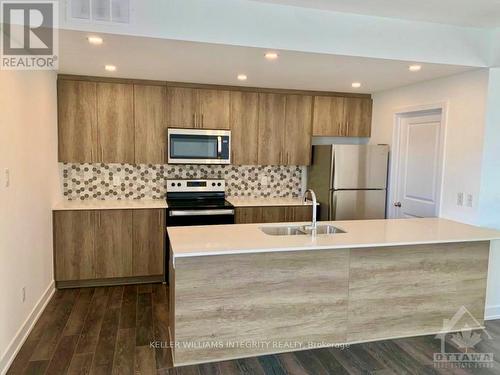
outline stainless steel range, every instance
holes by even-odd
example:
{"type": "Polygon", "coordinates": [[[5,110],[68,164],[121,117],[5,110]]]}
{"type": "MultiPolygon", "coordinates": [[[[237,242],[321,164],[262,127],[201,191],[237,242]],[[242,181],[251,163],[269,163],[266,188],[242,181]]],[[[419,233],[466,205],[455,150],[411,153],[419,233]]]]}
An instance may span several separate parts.
{"type": "MultiPolygon", "coordinates": [[[[225,199],[225,181],[217,179],[197,179],[195,180],[167,180],[167,194],[166,198],[168,207],[166,214],[166,226],[188,226],[203,225],[234,224],[234,206],[225,199]]],[[[166,279],[168,282],[169,243],[167,236],[166,247],[166,279]]]]}

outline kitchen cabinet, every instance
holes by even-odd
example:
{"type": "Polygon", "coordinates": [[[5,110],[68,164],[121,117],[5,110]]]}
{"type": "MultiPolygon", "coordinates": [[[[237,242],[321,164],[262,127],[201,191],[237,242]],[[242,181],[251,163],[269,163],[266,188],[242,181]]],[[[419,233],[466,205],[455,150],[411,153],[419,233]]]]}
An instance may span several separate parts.
{"type": "Polygon", "coordinates": [[[141,277],[154,278],[156,282],[163,280],[165,228],[165,218],[163,209],[136,209],[132,210],[92,210],[58,211],[53,213],[55,277],[58,287],[106,284],[106,279],[113,279],[112,284],[121,279],[118,283],[137,282],[141,277]]]}
{"type": "Polygon", "coordinates": [[[101,82],[97,84],[97,107],[98,129],[99,161],[103,163],[134,163],[134,86],[130,84],[103,83],[101,82]]]}
{"type": "Polygon", "coordinates": [[[369,137],[371,133],[372,98],[315,96],[314,100],[313,121],[313,136],[360,137],[369,137]]]}
{"type": "Polygon", "coordinates": [[[167,134],[166,133],[165,110],[165,104],[166,89],[162,86],[134,85],[134,118],[135,140],[135,157],[134,159],[136,164],[165,164],[167,134]]]}
{"type": "Polygon", "coordinates": [[[167,97],[168,127],[191,128],[218,129],[230,129],[230,92],[225,90],[201,89],[177,87],[168,87],[167,97]]]}
{"type": "Polygon", "coordinates": [[[91,82],[63,80],[58,82],[58,157],[59,161],[78,163],[89,163],[97,161],[97,121],[96,82],[91,82]]]}
{"type": "Polygon", "coordinates": [[[260,206],[258,207],[237,207],[235,210],[235,224],[264,223],[289,222],[312,221],[312,206],[260,206]]]}
{"type": "Polygon", "coordinates": [[[285,126],[285,136],[283,146],[283,151],[284,159],[281,164],[292,165],[310,165],[311,161],[312,123],[312,97],[301,95],[287,95],[286,99],[285,126]]]}
{"type": "Polygon", "coordinates": [[[164,252],[165,230],[165,210],[159,209],[141,209],[139,210],[133,210],[133,234],[132,274],[136,276],[163,275],[164,269],[164,252]]]}
{"type": "Polygon", "coordinates": [[[95,255],[96,278],[126,277],[132,275],[132,210],[102,210],[95,213],[97,215],[95,255]]]}
{"type": "Polygon", "coordinates": [[[285,116],[286,96],[281,94],[267,93],[259,93],[259,111],[258,160],[258,164],[263,165],[280,165],[284,163],[283,153],[285,121],[285,116]]]}
{"type": "Polygon", "coordinates": [[[53,221],[54,231],[54,248],[55,278],[57,281],[78,280],[90,279],[95,277],[95,260],[94,255],[95,237],[94,233],[95,211],[61,211],[54,213],[53,221]]]}
{"type": "Polygon", "coordinates": [[[248,92],[232,91],[230,98],[230,114],[231,132],[232,154],[231,162],[235,165],[258,165],[258,138],[259,94],[254,92],[248,92]]]}

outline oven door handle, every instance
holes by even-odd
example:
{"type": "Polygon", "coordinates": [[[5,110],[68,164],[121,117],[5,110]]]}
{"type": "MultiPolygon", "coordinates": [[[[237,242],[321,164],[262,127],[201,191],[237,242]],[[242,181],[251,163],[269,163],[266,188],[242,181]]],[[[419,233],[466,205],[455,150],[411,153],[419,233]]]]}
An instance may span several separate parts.
{"type": "Polygon", "coordinates": [[[181,216],[207,216],[230,215],[234,215],[234,209],[209,209],[205,210],[171,210],[169,211],[169,215],[170,217],[181,216]]]}

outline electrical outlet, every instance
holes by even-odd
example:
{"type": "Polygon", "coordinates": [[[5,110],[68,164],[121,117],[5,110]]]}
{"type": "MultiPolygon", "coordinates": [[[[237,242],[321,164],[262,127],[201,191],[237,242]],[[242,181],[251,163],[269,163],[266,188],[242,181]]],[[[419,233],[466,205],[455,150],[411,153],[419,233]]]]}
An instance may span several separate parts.
{"type": "Polygon", "coordinates": [[[459,192],[458,194],[457,192],[457,206],[463,206],[464,202],[464,194],[463,192],[459,192]]]}
{"type": "Polygon", "coordinates": [[[10,172],[9,168],[5,168],[4,172],[5,178],[5,187],[8,188],[9,188],[10,184],[10,172]]]}
{"type": "Polygon", "coordinates": [[[24,303],[26,299],[26,289],[24,286],[22,289],[22,302],[24,303]]]}
{"type": "Polygon", "coordinates": [[[466,198],[466,206],[469,207],[473,207],[473,194],[469,193],[467,193],[466,198]]]}

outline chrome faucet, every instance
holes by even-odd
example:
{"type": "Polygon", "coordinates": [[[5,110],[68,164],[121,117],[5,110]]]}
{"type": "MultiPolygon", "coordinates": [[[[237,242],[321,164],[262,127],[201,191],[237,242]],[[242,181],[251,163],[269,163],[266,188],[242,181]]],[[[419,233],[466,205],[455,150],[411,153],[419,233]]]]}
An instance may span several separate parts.
{"type": "Polygon", "coordinates": [[[315,192],[311,189],[307,189],[304,193],[303,197],[303,201],[307,203],[307,199],[308,193],[309,193],[313,202],[312,207],[313,212],[312,213],[312,218],[311,229],[315,232],[316,232],[317,226],[317,215],[316,217],[317,211],[317,201],[315,192]]]}

